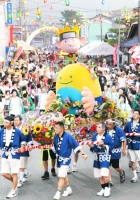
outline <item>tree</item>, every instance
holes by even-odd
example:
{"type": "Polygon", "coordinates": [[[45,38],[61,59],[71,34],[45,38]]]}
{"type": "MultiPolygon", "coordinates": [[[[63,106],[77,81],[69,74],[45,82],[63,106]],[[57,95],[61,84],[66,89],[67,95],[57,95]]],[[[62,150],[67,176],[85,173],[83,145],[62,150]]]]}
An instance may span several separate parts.
{"type": "MultiPolygon", "coordinates": [[[[111,28],[110,30],[109,28],[108,35],[107,33],[104,39],[105,42],[107,42],[112,46],[114,46],[114,44],[118,43],[119,29],[117,28],[111,28]]],[[[121,41],[125,39],[125,35],[124,30],[122,27],[120,30],[120,39],[121,41]]]]}
{"type": "Polygon", "coordinates": [[[66,10],[61,12],[62,18],[60,21],[61,21],[62,25],[69,25],[71,27],[76,24],[82,24],[83,20],[82,17],[84,17],[80,14],[82,13],[77,13],[77,11],[71,10],[66,10]]]}
{"type": "MultiPolygon", "coordinates": [[[[131,26],[134,22],[138,22],[138,17],[136,16],[137,17],[132,17],[128,19],[126,18],[120,19],[116,19],[115,22],[116,24],[120,24],[121,27],[123,24],[123,28],[120,28],[120,41],[124,41],[125,40],[127,36],[131,26]]],[[[112,29],[109,29],[108,33],[104,39],[104,41],[109,43],[110,45],[114,46],[114,44],[118,43],[119,32],[119,28],[114,28],[116,29],[110,28],[112,29]]]]}

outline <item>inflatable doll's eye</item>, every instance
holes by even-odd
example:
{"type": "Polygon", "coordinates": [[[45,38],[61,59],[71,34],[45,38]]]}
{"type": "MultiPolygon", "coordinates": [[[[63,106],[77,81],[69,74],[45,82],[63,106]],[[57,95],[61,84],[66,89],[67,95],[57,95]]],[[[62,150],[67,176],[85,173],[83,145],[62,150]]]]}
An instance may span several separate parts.
{"type": "Polygon", "coordinates": [[[69,77],[72,78],[72,76],[69,77]]]}
{"type": "Polygon", "coordinates": [[[66,43],[67,41],[68,40],[63,41],[66,43]]]}

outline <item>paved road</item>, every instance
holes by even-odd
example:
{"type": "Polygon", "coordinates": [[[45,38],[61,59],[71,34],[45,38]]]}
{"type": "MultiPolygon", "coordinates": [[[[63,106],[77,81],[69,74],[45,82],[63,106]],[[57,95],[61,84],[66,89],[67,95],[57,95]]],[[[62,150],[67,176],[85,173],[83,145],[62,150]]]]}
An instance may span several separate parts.
{"type": "MultiPolygon", "coordinates": [[[[16,200],[52,200],[55,193],[57,189],[57,177],[53,177],[50,175],[50,180],[41,181],[41,177],[44,172],[40,165],[41,154],[40,150],[32,150],[29,162],[28,169],[31,173],[31,175],[26,182],[23,187],[19,189],[19,193],[18,197],[13,198],[16,200]]],[[[72,173],[69,176],[71,186],[73,190],[73,194],[68,197],[62,197],[62,199],[71,200],[101,200],[105,197],[97,197],[96,194],[100,189],[100,185],[98,180],[93,177],[93,154],[89,150],[88,146],[83,146],[84,150],[88,156],[88,160],[84,161],[80,155],[79,161],[77,166],[78,168],[78,172],[72,173]]],[[[122,166],[126,173],[126,179],[125,183],[121,184],[119,182],[119,176],[117,172],[113,169],[113,178],[114,186],[111,191],[111,195],[108,199],[115,200],[125,200],[123,199],[132,200],[140,200],[140,181],[136,183],[131,183],[130,181],[133,175],[131,169],[128,168],[128,162],[126,157],[122,159],[122,166]]],[[[10,182],[0,176],[0,200],[4,200],[7,194],[11,188],[10,182]]]]}
{"type": "MultiPolygon", "coordinates": [[[[22,188],[19,189],[19,193],[18,197],[13,198],[16,200],[52,200],[57,188],[57,177],[50,176],[49,180],[42,181],[40,177],[43,173],[43,168],[40,168],[40,150],[32,150],[30,160],[28,168],[30,170],[31,174],[27,181],[22,188]]],[[[88,147],[84,147],[85,152],[88,154],[88,159],[89,160],[85,161],[80,157],[78,164],[78,172],[72,173],[69,175],[71,186],[73,190],[73,194],[68,197],[62,197],[62,199],[71,200],[92,200],[103,199],[103,197],[97,197],[96,192],[100,190],[100,185],[98,180],[94,179],[93,174],[93,170],[92,166],[93,160],[93,154],[89,151],[88,147]]],[[[134,183],[135,184],[130,183],[132,176],[132,171],[128,168],[127,163],[127,158],[122,158],[122,166],[126,172],[126,179],[125,183],[121,184],[119,182],[119,177],[117,173],[113,170],[113,177],[114,187],[112,187],[110,199],[115,200],[123,200],[125,199],[130,200],[134,199],[139,200],[140,192],[140,182],[134,183]]],[[[0,177],[0,200],[3,200],[9,191],[11,186],[9,182],[2,177],[0,177]]]]}

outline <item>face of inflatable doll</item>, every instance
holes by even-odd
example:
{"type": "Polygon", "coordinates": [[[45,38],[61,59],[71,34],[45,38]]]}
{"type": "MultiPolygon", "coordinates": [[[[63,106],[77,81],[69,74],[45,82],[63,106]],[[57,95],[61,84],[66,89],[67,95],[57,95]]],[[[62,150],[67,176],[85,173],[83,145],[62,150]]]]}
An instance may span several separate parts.
{"type": "Polygon", "coordinates": [[[65,39],[60,42],[60,47],[62,51],[69,53],[76,53],[80,48],[80,40],[77,38],[67,38],[69,39],[65,39]]]}
{"type": "MultiPolygon", "coordinates": [[[[77,102],[77,101],[81,102],[82,98],[82,97],[81,93],[84,86],[90,89],[95,98],[100,97],[101,95],[101,91],[98,79],[92,79],[90,72],[83,66],[80,64],[72,64],[67,66],[61,70],[57,78],[56,86],[56,90],[57,94],[59,94],[62,99],[63,100],[64,100],[68,97],[72,102],[77,102]]],[[[76,111],[74,111],[78,108],[71,109],[73,108],[67,108],[70,110],[68,110],[70,114],[76,114],[76,111]]]]}

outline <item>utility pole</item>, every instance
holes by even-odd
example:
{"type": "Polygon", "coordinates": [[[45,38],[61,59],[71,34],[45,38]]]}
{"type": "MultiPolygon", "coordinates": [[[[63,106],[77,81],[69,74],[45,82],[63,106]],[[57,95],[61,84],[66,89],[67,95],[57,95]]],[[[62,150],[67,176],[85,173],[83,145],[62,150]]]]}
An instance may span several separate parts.
{"type": "Polygon", "coordinates": [[[120,54],[119,56],[120,48],[120,31],[121,27],[120,22],[119,20],[119,30],[118,41],[117,54],[117,67],[119,70],[119,60],[120,54]]]}
{"type": "Polygon", "coordinates": [[[101,39],[101,43],[102,41],[103,36],[102,23],[102,14],[100,12],[100,27],[101,39]]]}
{"type": "Polygon", "coordinates": [[[19,11],[21,14],[20,18],[19,19],[19,25],[21,28],[20,40],[22,40],[22,0],[19,0],[19,11]]]}
{"type": "Polygon", "coordinates": [[[138,20],[138,42],[140,46],[140,0],[138,2],[138,11],[139,15],[138,20]]]}

